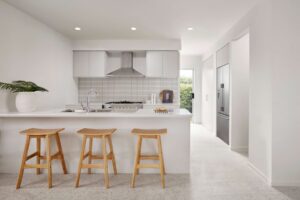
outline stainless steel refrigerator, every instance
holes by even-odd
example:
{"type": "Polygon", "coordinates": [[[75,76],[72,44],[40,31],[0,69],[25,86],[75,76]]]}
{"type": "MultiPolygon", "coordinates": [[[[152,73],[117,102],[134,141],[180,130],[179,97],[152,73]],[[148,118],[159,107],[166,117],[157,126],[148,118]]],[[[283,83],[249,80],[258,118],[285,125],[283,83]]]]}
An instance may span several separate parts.
{"type": "Polygon", "coordinates": [[[229,65],[223,65],[225,66],[218,67],[217,70],[217,137],[218,137],[226,143],[229,144],[229,120],[230,116],[229,115],[229,97],[230,93],[229,89],[230,77],[229,65]]]}

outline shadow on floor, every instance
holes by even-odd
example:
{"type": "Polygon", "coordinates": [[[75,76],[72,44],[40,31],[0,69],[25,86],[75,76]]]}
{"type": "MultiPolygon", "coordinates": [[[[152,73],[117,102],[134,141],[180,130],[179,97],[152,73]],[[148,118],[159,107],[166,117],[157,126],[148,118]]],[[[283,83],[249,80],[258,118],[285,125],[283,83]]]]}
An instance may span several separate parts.
{"type": "Polygon", "coordinates": [[[299,200],[300,194],[300,187],[290,187],[278,186],[273,188],[275,189],[282,193],[288,197],[292,200],[299,200]]]}

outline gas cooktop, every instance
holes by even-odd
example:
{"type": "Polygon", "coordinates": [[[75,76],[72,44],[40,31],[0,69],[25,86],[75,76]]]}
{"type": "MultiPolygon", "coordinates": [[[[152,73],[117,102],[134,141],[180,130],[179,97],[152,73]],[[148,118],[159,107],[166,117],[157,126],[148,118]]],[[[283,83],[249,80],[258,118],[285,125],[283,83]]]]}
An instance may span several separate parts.
{"type": "Polygon", "coordinates": [[[137,101],[129,101],[126,100],[122,101],[115,101],[107,102],[107,104],[143,104],[143,102],[137,101]]]}

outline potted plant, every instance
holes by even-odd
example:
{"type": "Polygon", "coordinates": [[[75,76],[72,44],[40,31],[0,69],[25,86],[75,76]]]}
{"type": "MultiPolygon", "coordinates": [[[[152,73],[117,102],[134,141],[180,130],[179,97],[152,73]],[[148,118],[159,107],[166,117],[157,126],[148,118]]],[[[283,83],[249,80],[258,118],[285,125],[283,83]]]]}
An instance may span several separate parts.
{"type": "Polygon", "coordinates": [[[16,107],[19,112],[31,112],[36,110],[36,94],[35,92],[39,91],[44,92],[48,92],[48,90],[35,84],[35,83],[27,81],[23,81],[19,80],[20,81],[14,81],[11,83],[6,83],[0,82],[0,89],[8,90],[12,92],[13,93],[17,93],[16,98],[16,107]]]}

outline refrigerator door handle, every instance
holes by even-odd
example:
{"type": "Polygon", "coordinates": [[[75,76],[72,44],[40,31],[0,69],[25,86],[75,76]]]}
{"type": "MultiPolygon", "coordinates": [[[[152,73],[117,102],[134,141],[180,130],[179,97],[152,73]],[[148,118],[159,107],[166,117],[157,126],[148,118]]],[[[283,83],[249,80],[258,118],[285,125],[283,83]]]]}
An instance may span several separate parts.
{"type": "Polygon", "coordinates": [[[221,111],[224,111],[224,83],[221,84],[222,96],[221,109],[221,111]]]}

